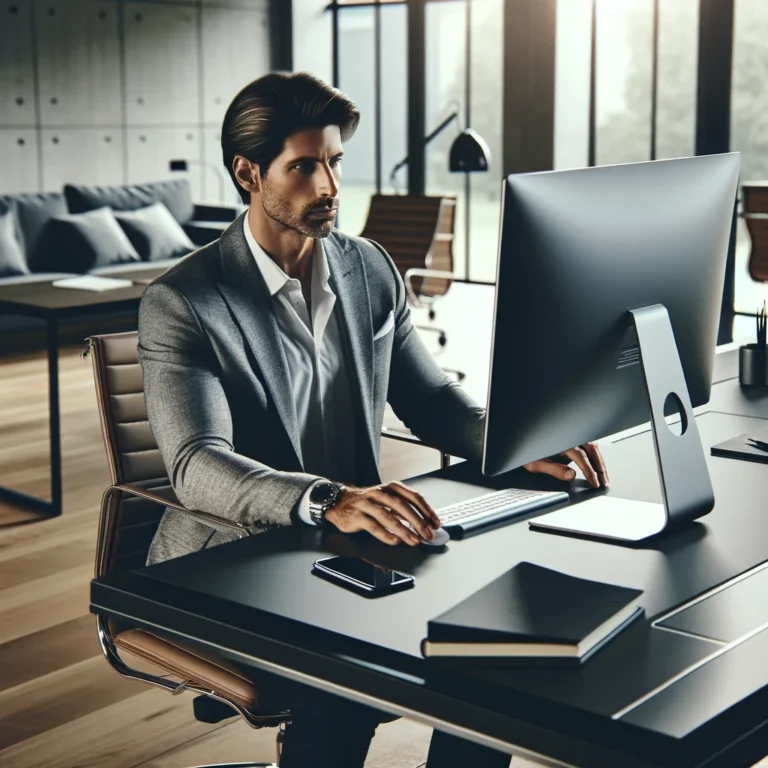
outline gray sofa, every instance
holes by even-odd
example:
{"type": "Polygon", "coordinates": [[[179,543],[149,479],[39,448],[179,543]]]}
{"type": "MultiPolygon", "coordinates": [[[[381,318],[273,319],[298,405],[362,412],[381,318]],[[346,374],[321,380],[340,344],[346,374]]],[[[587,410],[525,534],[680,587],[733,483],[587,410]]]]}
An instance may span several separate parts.
{"type": "MultiPolygon", "coordinates": [[[[0,195],[0,214],[13,213],[17,241],[21,244],[30,274],[0,277],[0,286],[50,280],[72,275],[76,271],[64,263],[56,264],[57,271],[35,271],[35,254],[39,252],[46,225],[53,218],[70,213],[83,213],[107,206],[115,210],[128,211],[144,207],[156,202],[163,202],[194,244],[199,246],[215,240],[236,217],[240,210],[235,206],[200,205],[192,203],[188,181],[184,178],[136,185],[100,186],[66,185],[62,192],[0,195]]],[[[44,348],[45,343],[42,323],[34,319],[0,313],[0,355],[44,348]]],[[[79,343],[88,333],[136,329],[135,312],[75,319],[61,326],[62,343],[79,343]]],[[[89,273],[129,277],[131,272],[157,266],[170,266],[174,260],[129,263],[91,269],[89,273]]]]}

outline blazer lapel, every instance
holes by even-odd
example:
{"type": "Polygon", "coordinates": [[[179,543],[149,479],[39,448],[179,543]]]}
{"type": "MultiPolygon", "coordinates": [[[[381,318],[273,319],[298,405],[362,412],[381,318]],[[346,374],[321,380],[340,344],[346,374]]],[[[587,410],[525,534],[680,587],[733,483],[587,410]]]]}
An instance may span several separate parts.
{"type": "Polygon", "coordinates": [[[337,305],[342,328],[346,336],[353,377],[353,389],[357,395],[374,463],[377,452],[378,439],[373,433],[373,374],[374,366],[373,353],[374,347],[369,294],[362,256],[358,250],[349,246],[345,249],[340,245],[335,236],[331,235],[323,241],[331,275],[330,282],[337,299],[337,305]]]}
{"type": "Polygon", "coordinates": [[[246,340],[262,374],[295,453],[299,466],[303,466],[297,416],[287,364],[278,329],[271,305],[272,300],[264,280],[245,239],[243,231],[243,219],[247,214],[246,210],[223,234],[220,240],[223,279],[218,286],[246,340]]]}

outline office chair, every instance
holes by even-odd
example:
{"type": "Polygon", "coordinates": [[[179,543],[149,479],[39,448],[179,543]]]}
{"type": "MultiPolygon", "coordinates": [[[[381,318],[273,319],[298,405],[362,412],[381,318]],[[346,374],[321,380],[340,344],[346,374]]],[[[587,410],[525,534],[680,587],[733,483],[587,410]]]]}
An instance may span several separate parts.
{"type": "MultiPolygon", "coordinates": [[[[142,567],[165,507],[171,507],[209,522],[236,529],[241,536],[249,535],[249,530],[240,524],[206,513],[185,509],[174,497],[158,447],[148,424],[144,398],[142,373],[138,358],[137,332],[91,336],[87,352],[91,355],[103,435],[112,483],[103,496],[98,534],[95,573],[96,579],[117,571],[142,567]]],[[[124,677],[166,689],[172,696],[187,690],[198,695],[193,701],[194,716],[201,722],[214,723],[238,715],[252,728],[278,727],[277,754],[279,760],[282,728],[290,719],[290,712],[261,711],[258,706],[258,684],[244,675],[243,670],[221,659],[206,656],[198,650],[139,629],[98,616],[97,628],[100,645],[109,664],[124,677]],[[129,652],[161,669],[163,674],[157,675],[133,669],[120,658],[120,651],[129,652]]],[[[230,765],[245,768],[276,766],[272,763],[239,763],[230,765]]]]}
{"type": "MultiPolygon", "coordinates": [[[[456,198],[452,196],[376,195],[372,196],[366,223],[360,235],[378,243],[389,253],[404,281],[409,303],[415,307],[427,307],[430,321],[436,318],[434,302],[447,293],[453,278],[453,247],[456,198]]],[[[432,325],[418,325],[418,329],[437,333],[439,346],[444,347],[448,341],[445,329],[432,325]]],[[[453,374],[461,381],[466,377],[462,371],[445,368],[447,372],[453,374]]]]}
{"type": "Polygon", "coordinates": [[[768,282],[768,182],[745,182],[742,186],[742,200],[743,210],[741,214],[745,222],[751,241],[751,246],[748,264],[748,270],[752,279],[757,282],[768,282]]]}

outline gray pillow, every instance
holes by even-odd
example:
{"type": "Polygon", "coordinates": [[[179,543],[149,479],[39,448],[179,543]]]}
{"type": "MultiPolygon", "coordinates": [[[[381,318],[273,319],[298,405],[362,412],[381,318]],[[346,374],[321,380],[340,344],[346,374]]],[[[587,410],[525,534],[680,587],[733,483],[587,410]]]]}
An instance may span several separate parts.
{"type": "Polygon", "coordinates": [[[15,216],[12,210],[7,210],[0,214],[0,278],[26,274],[30,271],[27,265],[23,249],[16,237],[15,231],[16,227],[15,216]]]}
{"type": "Polygon", "coordinates": [[[80,213],[105,207],[123,211],[134,210],[151,205],[156,202],[164,202],[179,223],[184,224],[193,219],[194,211],[189,184],[186,178],[140,184],[128,184],[113,186],[91,186],[68,184],[63,188],[69,212],[80,213]]]}
{"type": "Polygon", "coordinates": [[[183,256],[194,250],[195,246],[164,203],[158,202],[147,207],[132,211],[113,211],[115,217],[143,261],[156,261],[183,256]]]}
{"type": "Polygon", "coordinates": [[[34,255],[33,266],[34,271],[52,271],[85,273],[95,268],[128,262],[140,262],[140,257],[116,220],[110,208],[101,208],[87,213],[73,214],[52,218],[45,227],[34,255]]]}
{"type": "Polygon", "coordinates": [[[28,254],[34,253],[39,238],[51,217],[67,215],[68,211],[64,197],[62,193],[25,193],[0,197],[0,208],[9,208],[15,212],[17,238],[28,254]]]}

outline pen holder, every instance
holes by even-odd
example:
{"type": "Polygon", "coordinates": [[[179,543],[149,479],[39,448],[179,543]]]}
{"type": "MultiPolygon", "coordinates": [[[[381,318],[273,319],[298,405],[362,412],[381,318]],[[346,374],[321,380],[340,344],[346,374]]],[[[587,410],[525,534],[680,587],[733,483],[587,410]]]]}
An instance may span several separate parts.
{"type": "Polygon", "coordinates": [[[741,385],[747,387],[764,387],[768,386],[768,347],[756,344],[748,344],[740,347],[739,352],[739,380],[741,385]]]}

